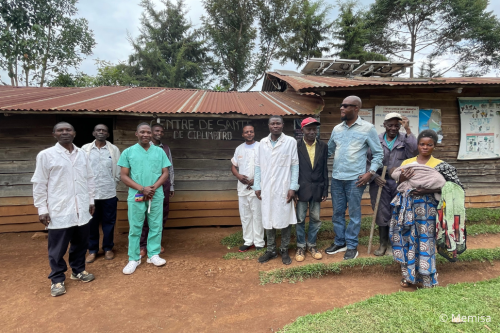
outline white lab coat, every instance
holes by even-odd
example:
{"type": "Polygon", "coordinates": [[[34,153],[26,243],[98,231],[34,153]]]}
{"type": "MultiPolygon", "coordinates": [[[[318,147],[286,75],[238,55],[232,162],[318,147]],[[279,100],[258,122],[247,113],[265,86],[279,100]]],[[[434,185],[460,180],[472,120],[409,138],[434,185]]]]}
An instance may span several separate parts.
{"type": "Polygon", "coordinates": [[[38,209],[39,215],[48,213],[51,220],[48,229],[60,229],[85,225],[92,217],[89,211],[90,204],[94,204],[94,176],[86,155],[82,150],[74,146],[77,151],[74,163],[69,158],[66,149],[57,143],[55,146],[42,151],[37,155],[35,172],[31,180],[33,184],[33,190],[34,204],[38,209]]]}
{"type": "MultiPolygon", "coordinates": [[[[248,148],[246,143],[241,144],[236,148],[235,153],[231,161],[234,166],[238,168],[239,173],[248,177],[248,179],[254,179],[255,164],[255,153],[259,146],[260,142],[255,142],[253,148],[248,148]]],[[[248,186],[244,184],[237,180],[237,186],[238,196],[255,196],[255,191],[251,189],[247,189],[248,186]]]]}
{"type": "Polygon", "coordinates": [[[256,151],[255,160],[255,166],[259,166],[261,170],[261,180],[260,185],[262,202],[261,200],[262,221],[264,229],[282,229],[297,223],[296,215],[293,200],[289,203],[286,203],[288,193],[291,183],[291,166],[299,164],[297,149],[297,141],[292,137],[282,134],[273,148],[270,139],[270,135],[260,141],[259,147],[256,151]]]}

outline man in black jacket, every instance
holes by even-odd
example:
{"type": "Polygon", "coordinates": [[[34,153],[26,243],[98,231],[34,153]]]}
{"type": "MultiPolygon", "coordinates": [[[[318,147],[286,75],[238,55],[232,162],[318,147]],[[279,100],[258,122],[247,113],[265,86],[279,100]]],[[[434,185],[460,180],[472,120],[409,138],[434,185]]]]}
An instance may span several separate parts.
{"type": "Polygon", "coordinates": [[[299,263],[305,259],[306,245],[305,221],[308,207],[310,220],[307,238],[307,250],[313,258],[318,260],[322,258],[322,254],[316,249],[316,238],[321,225],[320,214],[320,204],[328,198],[328,170],[327,166],[328,150],[327,144],[317,139],[316,140],[319,122],[315,119],[310,117],[302,121],[301,125],[304,136],[297,141],[297,148],[299,160],[299,183],[300,187],[296,194],[295,198],[297,203],[296,209],[298,222],[296,227],[297,239],[297,249],[295,258],[299,263]]]}

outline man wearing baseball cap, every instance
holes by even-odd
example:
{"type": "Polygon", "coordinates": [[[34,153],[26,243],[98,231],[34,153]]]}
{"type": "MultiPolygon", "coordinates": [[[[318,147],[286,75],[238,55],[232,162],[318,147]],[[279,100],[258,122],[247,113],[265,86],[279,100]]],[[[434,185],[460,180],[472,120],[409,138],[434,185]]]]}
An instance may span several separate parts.
{"type": "Polygon", "coordinates": [[[300,186],[299,190],[295,194],[297,218],[296,235],[297,243],[297,247],[295,259],[299,262],[304,261],[306,254],[306,247],[312,258],[318,260],[322,258],[322,254],[317,250],[316,243],[317,234],[321,226],[320,213],[320,204],[328,198],[328,169],[327,165],[328,153],[328,148],[327,144],[320,140],[316,139],[320,122],[310,116],[302,121],[301,126],[303,138],[297,140],[297,148],[299,163],[299,178],[298,182],[300,186]],[[309,228],[306,242],[305,222],[308,206],[309,208],[309,228]]]}
{"type": "MultiPolygon", "coordinates": [[[[389,175],[390,170],[399,167],[403,160],[411,158],[418,154],[417,145],[417,139],[411,132],[408,118],[402,116],[398,113],[390,113],[385,116],[384,124],[385,132],[379,135],[379,140],[382,147],[384,155],[382,165],[371,178],[369,188],[372,207],[374,210],[379,186],[383,186],[376,218],[376,222],[379,228],[380,242],[380,248],[373,253],[377,256],[392,255],[392,250],[389,239],[389,224],[391,217],[391,200],[397,195],[397,183],[389,175]],[[387,174],[384,181],[380,177],[382,174],[383,166],[387,166],[387,174]],[[399,132],[402,126],[406,133],[399,132]]],[[[367,171],[371,168],[371,160],[372,154],[370,149],[367,154],[367,171]]]]}

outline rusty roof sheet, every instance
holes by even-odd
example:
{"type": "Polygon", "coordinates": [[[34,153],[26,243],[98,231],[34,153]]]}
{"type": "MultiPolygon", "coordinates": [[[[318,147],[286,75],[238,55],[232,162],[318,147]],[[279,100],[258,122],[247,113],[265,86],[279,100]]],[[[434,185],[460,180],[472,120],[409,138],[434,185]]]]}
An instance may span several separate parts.
{"type": "Polygon", "coordinates": [[[308,89],[321,88],[341,88],[358,87],[367,86],[365,87],[385,86],[389,87],[394,86],[419,86],[426,85],[430,86],[455,85],[500,85],[500,78],[494,77],[456,77],[438,78],[429,80],[402,78],[396,77],[392,78],[368,77],[357,77],[349,78],[343,77],[321,76],[310,75],[294,76],[282,75],[276,72],[268,72],[266,79],[270,79],[270,76],[278,78],[286,82],[298,92],[303,92],[308,89]]]}
{"type": "Polygon", "coordinates": [[[318,113],[323,109],[324,103],[321,97],[309,94],[301,94],[282,92],[218,92],[201,90],[158,88],[117,87],[67,88],[56,88],[20,87],[0,86],[0,111],[76,111],[151,113],[162,114],[171,113],[216,114],[237,113],[252,116],[275,115],[310,115],[318,113]]]}

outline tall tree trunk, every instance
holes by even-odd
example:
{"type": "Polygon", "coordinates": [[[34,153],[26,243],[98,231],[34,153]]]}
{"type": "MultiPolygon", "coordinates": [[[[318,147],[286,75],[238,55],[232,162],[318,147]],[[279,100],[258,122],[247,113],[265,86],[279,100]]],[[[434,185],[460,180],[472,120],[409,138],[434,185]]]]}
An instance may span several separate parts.
{"type": "Polygon", "coordinates": [[[40,87],[43,87],[45,79],[46,71],[47,67],[48,55],[50,51],[51,35],[51,25],[49,25],[48,35],[47,39],[47,43],[46,47],[45,52],[42,63],[42,67],[40,83],[40,87]]]}
{"type": "MultiPolygon", "coordinates": [[[[416,46],[416,36],[413,32],[411,35],[411,43],[410,58],[410,62],[412,62],[414,61],[416,46]]],[[[413,78],[414,76],[414,69],[413,64],[410,68],[410,78],[413,78]]]]}
{"type": "Polygon", "coordinates": [[[15,86],[14,76],[13,63],[11,62],[9,62],[8,69],[9,76],[11,80],[11,85],[14,86],[15,86]]]}
{"type": "Polygon", "coordinates": [[[15,70],[14,74],[15,82],[15,86],[17,87],[19,85],[18,78],[18,69],[17,58],[15,61],[15,68],[14,66],[15,70]]]}

